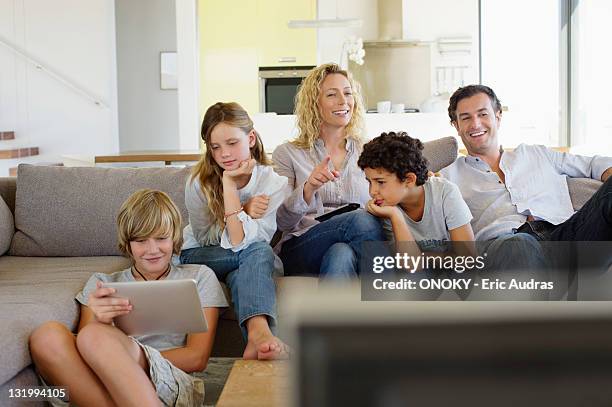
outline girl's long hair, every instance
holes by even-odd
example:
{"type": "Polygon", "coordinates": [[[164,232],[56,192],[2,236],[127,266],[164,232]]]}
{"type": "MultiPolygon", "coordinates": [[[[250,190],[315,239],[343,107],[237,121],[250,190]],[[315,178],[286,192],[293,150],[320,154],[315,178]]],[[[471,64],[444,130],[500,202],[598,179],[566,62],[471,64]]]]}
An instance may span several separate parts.
{"type": "Polygon", "coordinates": [[[362,134],[364,127],[364,107],[359,83],[354,80],[349,72],[340,68],[336,63],[327,63],[319,66],[311,70],[301,84],[295,98],[295,113],[297,121],[298,135],[292,142],[296,147],[304,149],[310,149],[314,144],[320,133],[320,127],[322,123],[322,119],[318,103],[322,84],[326,77],[331,74],[340,74],[346,77],[351,87],[354,101],[354,106],[352,112],[351,118],[345,130],[346,137],[356,140],[358,147],[363,144],[362,134]]]}
{"type": "Polygon", "coordinates": [[[205,144],[205,151],[199,161],[194,167],[191,174],[191,182],[197,179],[206,198],[215,223],[220,232],[224,227],[224,206],[222,182],[223,170],[214,160],[210,146],[212,131],[218,124],[222,123],[239,128],[246,134],[255,131],[256,140],[255,145],[250,148],[252,158],[262,165],[270,165],[270,161],[266,155],[260,135],[254,130],[253,123],[245,109],[237,103],[233,102],[226,103],[218,102],[207,109],[201,127],[201,137],[205,144]]]}

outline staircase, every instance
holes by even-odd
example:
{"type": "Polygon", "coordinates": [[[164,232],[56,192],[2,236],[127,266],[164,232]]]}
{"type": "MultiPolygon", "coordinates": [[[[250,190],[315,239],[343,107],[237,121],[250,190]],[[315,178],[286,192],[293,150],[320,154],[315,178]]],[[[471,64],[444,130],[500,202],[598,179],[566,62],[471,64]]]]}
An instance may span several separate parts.
{"type": "Polygon", "coordinates": [[[11,132],[0,132],[0,141],[5,140],[11,140],[15,139],[15,135],[14,132],[10,131],[11,132]]]}
{"type": "MultiPolygon", "coordinates": [[[[51,166],[63,166],[62,162],[33,162],[58,153],[55,146],[44,147],[42,152],[39,147],[29,145],[30,140],[22,141],[16,139],[15,131],[5,131],[0,127],[0,177],[16,176],[17,170],[16,166],[22,163],[51,166]]],[[[0,32],[0,47],[5,47],[20,60],[30,65],[49,78],[69,90],[79,95],[85,100],[93,103],[103,111],[107,111],[111,109],[108,102],[88,89],[82,86],[71,78],[63,75],[62,70],[48,65],[34,55],[24,47],[26,41],[20,41],[21,45],[5,38],[0,32]]],[[[0,123],[0,126],[5,126],[18,130],[29,126],[33,128],[39,125],[38,118],[24,120],[21,116],[19,124],[9,123],[0,123]]],[[[27,91],[30,82],[26,80],[17,85],[17,93],[27,91]]],[[[28,73],[27,66],[15,65],[15,71],[25,69],[24,72],[28,73]]],[[[42,136],[39,136],[36,140],[42,140],[42,136]]],[[[19,25],[26,22],[19,20],[19,25]]],[[[31,141],[35,144],[40,141],[31,141]]],[[[25,26],[19,29],[25,30],[25,26]]],[[[21,1],[16,3],[25,3],[21,1]]],[[[8,1],[3,3],[12,3],[8,1]]]]}
{"type": "MultiPolygon", "coordinates": [[[[18,147],[14,148],[8,147],[3,146],[3,142],[11,140],[15,140],[15,133],[12,131],[2,131],[0,134],[0,160],[10,160],[27,157],[35,156],[39,155],[39,147],[18,147]]],[[[17,167],[10,167],[9,170],[9,176],[17,176],[17,167]]]]}

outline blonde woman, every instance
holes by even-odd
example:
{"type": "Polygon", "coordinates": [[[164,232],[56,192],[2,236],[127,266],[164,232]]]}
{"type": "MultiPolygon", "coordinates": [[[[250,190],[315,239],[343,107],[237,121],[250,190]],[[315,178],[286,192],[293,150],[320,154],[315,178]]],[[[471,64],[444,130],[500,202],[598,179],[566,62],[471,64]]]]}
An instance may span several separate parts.
{"type": "Polygon", "coordinates": [[[225,281],[230,288],[240,327],[247,342],[243,357],[247,359],[271,359],[285,357],[288,349],[272,332],[276,322],[275,284],[273,278],[275,256],[269,243],[276,230],[276,210],[290,192],[286,178],[275,173],[269,164],[259,134],[254,130],[252,121],[245,110],[236,103],[216,103],[206,111],[202,124],[201,135],[206,145],[206,151],[188,179],[185,192],[185,201],[189,215],[189,224],[184,231],[185,242],[181,254],[181,263],[205,264],[210,267],[221,281],[225,281]],[[257,216],[245,208],[250,198],[262,195],[266,196],[266,210],[257,216]]]}
{"type": "Polygon", "coordinates": [[[287,177],[293,192],[277,210],[277,222],[279,229],[285,232],[280,252],[286,275],[317,274],[322,278],[349,278],[357,276],[363,241],[384,241],[380,222],[373,216],[361,209],[335,216],[323,222],[315,221],[315,217],[348,203],[358,203],[362,207],[369,201],[368,184],[357,162],[363,142],[364,112],[359,86],[348,73],[335,64],[324,64],[312,70],[304,80],[296,96],[296,112],[299,134],[295,140],[280,145],[273,153],[273,159],[277,173],[287,177]]]}

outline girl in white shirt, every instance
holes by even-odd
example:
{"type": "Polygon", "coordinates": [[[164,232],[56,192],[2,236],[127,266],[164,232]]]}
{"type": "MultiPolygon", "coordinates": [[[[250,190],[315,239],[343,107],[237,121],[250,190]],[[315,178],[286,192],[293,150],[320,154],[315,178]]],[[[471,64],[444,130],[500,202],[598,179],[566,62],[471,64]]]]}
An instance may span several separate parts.
{"type": "Polygon", "coordinates": [[[187,181],[185,193],[185,201],[189,216],[189,224],[184,231],[185,242],[181,254],[181,263],[205,264],[213,270],[219,279],[229,286],[241,329],[248,343],[242,356],[246,359],[271,359],[287,356],[287,347],[271,332],[276,324],[276,305],[273,273],[276,258],[269,243],[276,229],[276,210],[290,193],[287,178],[277,175],[269,165],[260,136],[253,128],[253,123],[245,110],[236,103],[218,103],[209,108],[204,117],[200,134],[206,145],[206,150],[187,181]]]}

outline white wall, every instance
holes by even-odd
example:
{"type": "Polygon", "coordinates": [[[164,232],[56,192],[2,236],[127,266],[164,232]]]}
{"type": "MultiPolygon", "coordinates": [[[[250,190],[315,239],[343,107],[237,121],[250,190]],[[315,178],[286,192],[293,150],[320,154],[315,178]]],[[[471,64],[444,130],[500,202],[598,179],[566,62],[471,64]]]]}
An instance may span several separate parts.
{"type": "Polygon", "coordinates": [[[178,97],[177,90],[160,90],[160,51],[176,51],[177,47],[175,0],[115,0],[117,43],[118,103],[119,111],[119,138],[121,151],[150,150],[176,150],[180,148],[178,116],[178,97]]]}
{"type": "Polygon", "coordinates": [[[40,147],[41,156],[17,160],[0,160],[0,176],[8,176],[8,168],[16,166],[18,162],[49,162],[62,161],[62,155],[69,154],[88,155],[117,152],[118,148],[116,105],[116,82],[114,36],[114,3],[109,0],[56,0],[52,2],[41,0],[0,0],[0,39],[16,47],[31,56],[47,69],[65,77],[103,102],[106,106],[96,106],[93,101],[55,80],[47,73],[19,56],[12,50],[0,43],[0,131],[16,131],[16,141],[0,141],[0,149],[35,146],[40,147]]]}

